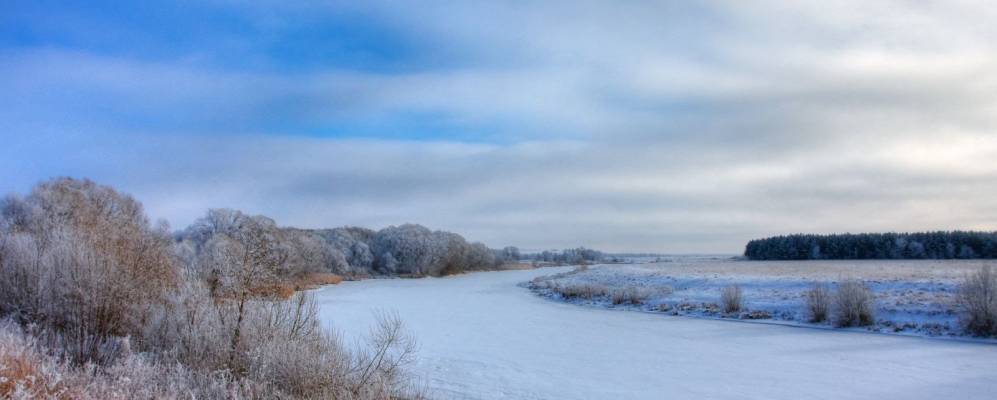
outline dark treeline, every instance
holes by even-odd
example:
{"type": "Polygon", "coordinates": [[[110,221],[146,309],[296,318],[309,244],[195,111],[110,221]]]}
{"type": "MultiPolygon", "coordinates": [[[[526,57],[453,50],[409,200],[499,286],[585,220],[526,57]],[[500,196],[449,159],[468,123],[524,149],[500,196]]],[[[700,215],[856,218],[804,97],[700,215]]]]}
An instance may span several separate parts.
{"type": "Polygon", "coordinates": [[[997,232],[951,231],[916,233],[876,233],[820,235],[816,234],[793,234],[753,240],[747,244],[744,255],[752,260],[810,260],[833,259],[960,259],[997,258],[997,232]]]}

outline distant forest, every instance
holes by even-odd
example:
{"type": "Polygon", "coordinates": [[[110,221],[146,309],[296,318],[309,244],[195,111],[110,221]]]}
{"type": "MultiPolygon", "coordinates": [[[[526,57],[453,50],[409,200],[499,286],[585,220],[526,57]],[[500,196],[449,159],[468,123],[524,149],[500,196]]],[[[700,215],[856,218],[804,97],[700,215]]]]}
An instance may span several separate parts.
{"type": "Polygon", "coordinates": [[[753,240],[747,244],[744,255],[753,260],[811,260],[834,259],[988,259],[997,258],[997,232],[953,231],[939,231],[918,233],[876,233],[820,235],[816,234],[798,234],[778,236],[753,240]]]}
{"type": "MultiPolygon", "coordinates": [[[[563,264],[590,264],[603,261],[604,257],[604,253],[600,251],[583,247],[573,248],[575,249],[553,250],[545,250],[541,252],[525,254],[520,257],[523,259],[538,262],[543,262],[563,264]]],[[[515,255],[519,256],[518,249],[515,255]]]]}

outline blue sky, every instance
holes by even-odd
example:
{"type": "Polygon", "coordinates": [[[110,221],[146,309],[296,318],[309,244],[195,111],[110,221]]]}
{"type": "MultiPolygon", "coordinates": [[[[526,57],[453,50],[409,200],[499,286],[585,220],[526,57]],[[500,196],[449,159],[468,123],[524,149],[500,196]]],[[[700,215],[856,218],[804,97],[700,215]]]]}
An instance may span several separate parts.
{"type": "Polygon", "coordinates": [[[25,193],[37,181],[60,175],[87,177],[136,195],[151,214],[181,228],[212,207],[229,207],[270,216],[286,226],[323,227],[351,224],[375,227],[410,222],[456,231],[489,244],[541,248],[583,245],[612,250],[735,253],[751,238],[779,233],[943,229],[997,229],[997,121],[997,13],[984,2],[838,2],[828,5],[772,1],[613,2],[579,1],[399,2],[75,2],[15,1],[4,4],[0,23],[0,191],[25,193]]]}

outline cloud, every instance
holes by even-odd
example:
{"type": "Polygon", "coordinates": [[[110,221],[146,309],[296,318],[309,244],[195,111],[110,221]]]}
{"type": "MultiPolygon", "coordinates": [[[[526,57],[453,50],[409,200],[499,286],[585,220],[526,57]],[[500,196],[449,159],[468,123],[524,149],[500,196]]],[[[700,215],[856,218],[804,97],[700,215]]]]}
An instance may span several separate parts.
{"type": "MultiPolygon", "coordinates": [[[[770,1],[758,3],[713,1],[671,4],[650,2],[609,5],[600,2],[474,3],[425,2],[414,8],[380,3],[219,6],[252,23],[241,46],[225,45],[220,54],[245,53],[246,63],[216,60],[210,51],[220,42],[215,36],[192,56],[142,57],[84,46],[36,45],[5,48],[0,63],[0,113],[6,146],[0,150],[1,189],[25,191],[32,182],[54,175],[88,176],[134,193],[152,213],[182,227],[211,207],[231,207],[272,216],[281,224],[310,227],[351,224],[378,227],[410,221],[455,231],[490,244],[540,248],[586,245],[611,250],[736,253],[748,239],[778,233],[942,229],[997,229],[997,120],[997,29],[987,22],[997,17],[983,2],[888,2],[821,5],[770,1]],[[278,43],[295,21],[314,28],[344,15],[359,16],[368,27],[340,27],[364,44],[389,35],[372,64],[297,55],[298,69],[257,42],[278,43]]],[[[321,40],[295,44],[323,51],[321,40]]],[[[345,52],[351,60],[365,49],[345,52]]]]}

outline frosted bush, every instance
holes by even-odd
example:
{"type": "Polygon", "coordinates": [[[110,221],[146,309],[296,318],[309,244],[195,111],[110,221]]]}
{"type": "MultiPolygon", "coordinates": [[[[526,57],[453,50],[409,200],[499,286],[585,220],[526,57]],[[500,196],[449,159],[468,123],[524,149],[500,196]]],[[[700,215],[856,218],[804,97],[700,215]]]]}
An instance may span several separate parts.
{"type": "Polygon", "coordinates": [[[834,324],[839,327],[858,326],[862,326],[871,325],[874,321],[874,301],[873,296],[869,288],[863,282],[856,280],[845,280],[838,285],[838,289],[835,297],[834,324]]]}
{"type": "Polygon", "coordinates": [[[628,304],[636,305],[643,303],[652,294],[648,289],[631,286],[615,289],[612,291],[611,298],[613,305],[628,304]]]}
{"type": "Polygon", "coordinates": [[[984,336],[997,335],[997,276],[990,265],[986,265],[976,272],[966,276],[960,286],[957,296],[957,302],[963,312],[962,321],[965,330],[971,334],[984,336]]]}
{"type": "Polygon", "coordinates": [[[831,304],[831,294],[826,283],[820,282],[815,282],[810,289],[805,292],[807,314],[810,322],[816,323],[825,321],[828,316],[831,304]]]}
{"type": "Polygon", "coordinates": [[[741,311],[743,308],[743,295],[741,287],[735,284],[723,288],[721,292],[720,301],[724,313],[733,313],[741,311]]]}
{"type": "Polygon", "coordinates": [[[595,298],[606,296],[610,291],[607,287],[600,285],[584,283],[571,283],[567,284],[554,286],[554,290],[565,298],[569,299],[574,298],[579,298],[587,300],[591,300],[595,298]]]}

